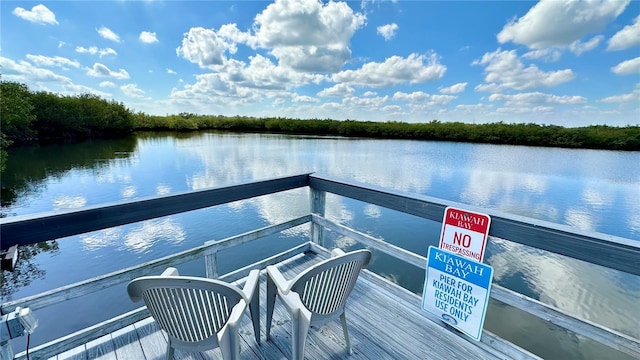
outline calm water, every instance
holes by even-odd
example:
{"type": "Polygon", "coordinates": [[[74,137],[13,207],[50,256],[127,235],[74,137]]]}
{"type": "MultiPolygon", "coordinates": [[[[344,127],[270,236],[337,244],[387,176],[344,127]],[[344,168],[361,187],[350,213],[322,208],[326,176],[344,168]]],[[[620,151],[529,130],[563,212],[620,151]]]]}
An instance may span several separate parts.
{"type": "MultiPolygon", "coordinates": [[[[640,240],[640,153],[428,142],[248,134],[197,133],[193,134],[143,134],[127,139],[11,149],[7,170],[2,175],[2,213],[9,216],[80,207],[108,202],[186,191],[300,173],[315,172],[418,194],[422,194],[632,239],[640,240]]],[[[220,239],[309,212],[308,190],[302,189],[53,241],[28,248],[15,274],[3,274],[2,300],[16,299],[177,252],[211,240],[220,239]]],[[[484,262],[494,266],[494,282],[640,339],[640,278],[496,239],[491,239],[484,262]]],[[[626,358],[619,354],[492,300],[484,327],[546,358],[626,358]]],[[[428,246],[437,244],[441,224],[335,196],[327,196],[327,217],[425,256],[428,246]]],[[[36,312],[41,324],[31,339],[36,345],[134,308],[122,286],[36,312]]],[[[232,269],[304,240],[309,231],[306,225],[240,249],[231,250],[224,258],[221,271],[232,269]]],[[[377,253],[370,268],[419,294],[425,273],[377,253]]],[[[183,274],[204,275],[203,261],[197,261],[179,268],[183,274]]],[[[332,242],[345,248],[358,247],[350,239],[332,238],[332,242]]],[[[15,342],[14,349],[25,346],[15,342]]]]}

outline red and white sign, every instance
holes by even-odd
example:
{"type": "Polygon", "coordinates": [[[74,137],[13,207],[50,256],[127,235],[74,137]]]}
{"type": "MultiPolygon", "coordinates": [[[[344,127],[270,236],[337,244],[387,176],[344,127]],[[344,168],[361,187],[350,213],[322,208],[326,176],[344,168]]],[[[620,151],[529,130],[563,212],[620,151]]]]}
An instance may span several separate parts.
{"type": "Polygon", "coordinates": [[[450,207],[446,207],[439,247],[439,248],[453,252],[465,257],[473,259],[482,263],[484,255],[490,223],[490,217],[484,214],[476,213],[461,209],[450,207]]]}

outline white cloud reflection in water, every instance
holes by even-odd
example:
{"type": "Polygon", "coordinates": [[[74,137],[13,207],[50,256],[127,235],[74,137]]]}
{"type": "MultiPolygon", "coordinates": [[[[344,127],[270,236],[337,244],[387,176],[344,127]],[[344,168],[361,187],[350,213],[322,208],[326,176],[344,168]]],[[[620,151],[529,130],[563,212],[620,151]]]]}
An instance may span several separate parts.
{"type": "Polygon", "coordinates": [[[124,198],[131,198],[136,196],[137,190],[135,186],[131,185],[123,188],[121,192],[121,196],[124,198]]]}
{"type": "Polygon", "coordinates": [[[121,238],[122,232],[120,228],[110,228],[90,233],[90,235],[80,235],[80,241],[83,245],[83,249],[89,251],[94,251],[104,247],[110,246],[117,243],[121,238]]]}
{"type": "Polygon", "coordinates": [[[506,280],[508,286],[509,278],[521,276],[525,282],[525,286],[543,302],[559,308],[569,313],[606,326],[636,338],[640,338],[640,315],[638,301],[640,297],[640,278],[580,261],[495,238],[491,238],[491,242],[501,250],[484,260],[494,268],[494,282],[500,283],[506,280]]]}
{"type": "Polygon", "coordinates": [[[593,215],[584,209],[571,208],[566,211],[564,219],[564,223],[575,228],[586,231],[595,231],[596,225],[595,227],[593,215]]]}
{"type": "Polygon", "coordinates": [[[380,218],[381,216],[381,209],[379,206],[371,204],[367,204],[369,205],[366,205],[364,211],[365,215],[371,218],[380,218]]]}
{"type": "Polygon", "coordinates": [[[65,195],[57,197],[53,201],[53,206],[54,210],[77,209],[85,206],[87,202],[86,198],[82,196],[70,196],[65,195]]]}
{"type": "Polygon", "coordinates": [[[171,187],[167,185],[162,184],[158,184],[156,187],[156,194],[159,195],[167,195],[171,193],[171,187]]]}
{"type": "Polygon", "coordinates": [[[164,241],[174,244],[184,242],[186,235],[182,225],[170,218],[145,221],[138,224],[130,229],[123,237],[123,228],[118,227],[105,229],[79,236],[80,241],[86,251],[94,251],[106,247],[117,245],[122,248],[138,253],[144,252],[148,250],[154,245],[158,244],[164,241]]]}
{"type": "Polygon", "coordinates": [[[157,243],[164,241],[171,243],[179,243],[185,240],[185,232],[180,224],[169,218],[170,219],[152,220],[146,221],[129,231],[124,238],[124,247],[136,253],[145,252],[157,243]]]}

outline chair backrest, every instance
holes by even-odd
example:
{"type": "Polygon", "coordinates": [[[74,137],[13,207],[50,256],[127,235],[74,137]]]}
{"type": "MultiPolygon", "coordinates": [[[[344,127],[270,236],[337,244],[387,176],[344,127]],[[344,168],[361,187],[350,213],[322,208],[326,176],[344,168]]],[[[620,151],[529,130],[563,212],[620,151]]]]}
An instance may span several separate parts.
{"type": "Polygon", "coordinates": [[[234,306],[244,299],[242,292],[238,289],[224,282],[194,277],[178,276],[149,276],[135,279],[127,287],[130,298],[135,302],[143,299],[149,311],[161,329],[165,330],[171,338],[173,345],[184,348],[199,349],[209,343],[216,345],[218,341],[215,335],[227,322],[234,306]]]}
{"type": "Polygon", "coordinates": [[[367,250],[359,250],[325,260],[307,269],[292,280],[291,290],[299,294],[302,302],[310,312],[320,315],[330,315],[344,308],[347,299],[356,283],[360,270],[368,265],[371,257],[371,252],[367,250]]]}

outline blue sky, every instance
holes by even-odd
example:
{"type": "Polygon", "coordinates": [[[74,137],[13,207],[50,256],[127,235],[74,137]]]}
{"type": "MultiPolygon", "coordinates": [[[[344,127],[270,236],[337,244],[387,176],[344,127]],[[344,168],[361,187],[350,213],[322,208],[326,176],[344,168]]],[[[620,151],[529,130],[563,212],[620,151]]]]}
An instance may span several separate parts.
{"type": "Polygon", "coordinates": [[[237,1],[69,1],[38,2],[5,0],[0,3],[2,80],[23,82],[36,91],[42,90],[65,94],[94,93],[104,98],[120,101],[132,110],[161,115],[183,112],[210,114],[416,122],[441,121],[528,123],[554,124],[572,127],[602,124],[619,126],[640,124],[640,2],[623,0],[603,1],[401,1],[326,2],[315,0],[237,1]]]}

